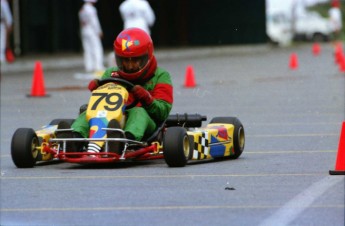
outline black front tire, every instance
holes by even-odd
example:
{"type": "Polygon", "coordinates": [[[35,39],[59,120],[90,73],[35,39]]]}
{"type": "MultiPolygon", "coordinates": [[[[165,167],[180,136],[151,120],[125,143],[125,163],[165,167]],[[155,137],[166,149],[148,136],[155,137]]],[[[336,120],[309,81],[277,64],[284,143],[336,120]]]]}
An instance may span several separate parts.
{"type": "Polygon", "coordinates": [[[39,145],[39,141],[37,136],[34,130],[30,128],[20,128],[15,131],[15,132],[12,138],[11,147],[11,153],[12,159],[15,165],[19,168],[33,168],[39,155],[39,151],[37,148],[39,145]]]}
{"type": "Polygon", "coordinates": [[[233,139],[234,141],[234,148],[235,154],[228,157],[231,159],[237,159],[243,152],[245,144],[245,135],[244,128],[242,124],[238,118],[234,117],[215,117],[210,121],[210,125],[212,123],[218,123],[233,124],[235,128],[234,129],[233,139]]]}
{"type": "Polygon", "coordinates": [[[192,154],[192,148],[191,144],[190,139],[185,128],[179,127],[168,127],[164,135],[163,144],[163,150],[165,162],[171,167],[183,167],[186,165],[192,154]]]}

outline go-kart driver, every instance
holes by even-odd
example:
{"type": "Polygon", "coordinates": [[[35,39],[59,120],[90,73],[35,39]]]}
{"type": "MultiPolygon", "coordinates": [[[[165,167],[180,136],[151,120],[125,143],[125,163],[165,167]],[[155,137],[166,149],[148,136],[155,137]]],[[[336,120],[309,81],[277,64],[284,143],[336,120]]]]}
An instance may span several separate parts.
{"type": "MultiPolygon", "coordinates": [[[[116,38],[114,42],[114,50],[117,67],[110,67],[103,74],[102,79],[116,77],[124,79],[134,84],[134,87],[130,90],[129,101],[134,99],[140,102],[133,108],[126,110],[127,120],[124,129],[126,138],[139,141],[143,138],[145,134],[151,134],[155,131],[157,124],[164,121],[168,116],[172,107],[173,99],[173,88],[170,75],[167,71],[157,66],[157,62],[153,53],[154,49],[153,43],[149,35],[144,31],[138,28],[129,28],[121,32],[116,38]]],[[[86,112],[82,112],[72,125],[73,131],[73,137],[88,137],[90,128],[86,118],[86,112]]],[[[87,151],[96,153],[100,151],[101,147],[90,141],[87,151]]],[[[94,79],[89,84],[88,88],[91,92],[99,86],[99,79],[94,79]]],[[[81,143],[77,143],[67,146],[69,152],[79,151],[81,143]]],[[[109,128],[118,127],[118,123],[111,120],[108,126],[109,128]]]]}

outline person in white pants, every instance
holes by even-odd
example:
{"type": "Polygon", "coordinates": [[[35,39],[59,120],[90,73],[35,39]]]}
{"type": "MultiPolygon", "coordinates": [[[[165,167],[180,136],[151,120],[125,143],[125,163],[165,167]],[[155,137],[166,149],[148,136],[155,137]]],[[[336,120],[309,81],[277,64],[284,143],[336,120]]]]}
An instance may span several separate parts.
{"type": "Polygon", "coordinates": [[[12,28],[13,20],[9,5],[8,4],[7,0],[1,0],[1,12],[0,17],[1,15],[0,34],[0,61],[1,63],[5,63],[6,61],[5,53],[9,36],[10,31],[11,33],[12,28]]]}
{"type": "Polygon", "coordinates": [[[333,37],[334,41],[338,41],[341,39],[342,25],[342,13],[340,7],[341,7],[341,3],[340,0],[332,0],[331,2],[331,6],[332,6],[329,11],[329,16],[331,24],[333,31],[333,37]]]}
{"type": "Polygon", "coordinates": [[[131,28],[139,28],[143,30],[150,35],[150,29],[153,25],[155,21],[155,15],[149,3],[145,0],[126,0],[120,4],[119,9],[122,18],[124,23],[124,29],[131,28]]]}
{"type": "Polygon", "coordinates": [[[80,22],[81,34],[82,43],[84,51],[84,61],[85,69],[87,73],[98,73],[104,70],[103,55],[103,47],[101,41],[101,39],[103,36],[102,28],[101,28],[97,13],[97,10],[94,5],[98,0],[84,0],[84,3],[82,7],[79,12],[79,18],[80,22]]]}

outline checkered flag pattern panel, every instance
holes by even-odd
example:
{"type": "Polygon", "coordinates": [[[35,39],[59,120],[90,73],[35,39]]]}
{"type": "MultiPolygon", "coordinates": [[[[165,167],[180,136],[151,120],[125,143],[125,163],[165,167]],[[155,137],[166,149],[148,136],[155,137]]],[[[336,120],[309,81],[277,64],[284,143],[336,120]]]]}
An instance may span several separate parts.
{"type": "Polygon", "coordinates": [[[209,146],[208,133],[206,132],[202,132],[200,136],[198,136],[198,140],[194,142],[194,146],[193,159],[206,159],[209,154],[209,146]]]}

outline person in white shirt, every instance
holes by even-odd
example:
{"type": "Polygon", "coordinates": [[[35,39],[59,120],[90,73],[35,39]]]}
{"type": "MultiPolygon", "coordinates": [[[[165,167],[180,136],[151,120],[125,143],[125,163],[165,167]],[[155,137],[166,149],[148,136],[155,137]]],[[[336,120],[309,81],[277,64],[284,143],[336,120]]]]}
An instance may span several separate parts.
{"type": "Polygon", "coordinates": [[[81,37],[84,53],[84,61],[85,69],[87,73],[98,73],[104,70],[104,65],[103,60],[104,54],[101,39],[103,36],[102,28],[101,28],[97,13],[97,10],[94,5],[98,0],[84,0],[84,3],[82,7],[79,12],[79,17],[81,33],[81,37]]]}
{"type": "Polygon", "coordinates": [[[6,61],[6,57],[5,52],[6,54],[6,48],[8,45],[9,34],[11,33],[12,29],[13,21],[12,14],[10,10],[9,4],[8,4],[7,0],[1,0],[1,12],[0,17],[1,15],[0,34],[0,60],[1,63],[5,63],[6,61]]]}
{"type": "Polygon", "coordinates": [[[335,41],[339,40],[340,38],[341,33],[342,29],[342,14],[340,8],[340,0],[333,0],[331,3],[332,6],[330,10],[329,11],[329,15],[331,24],[333,31],[334,37],[333,37],[335,41]]]}
{"type": "Polygon", "coordinates": [[[124,29],[131,28],[139,28],[143,30],[150,35],[151,31],[150,30],[151,28],[154,24],[156,18],[152,8],[151,7],[149,3],[145,0],[126,0],[120,4],[119,9],[122,18],[124,23],[124,29]]]}

